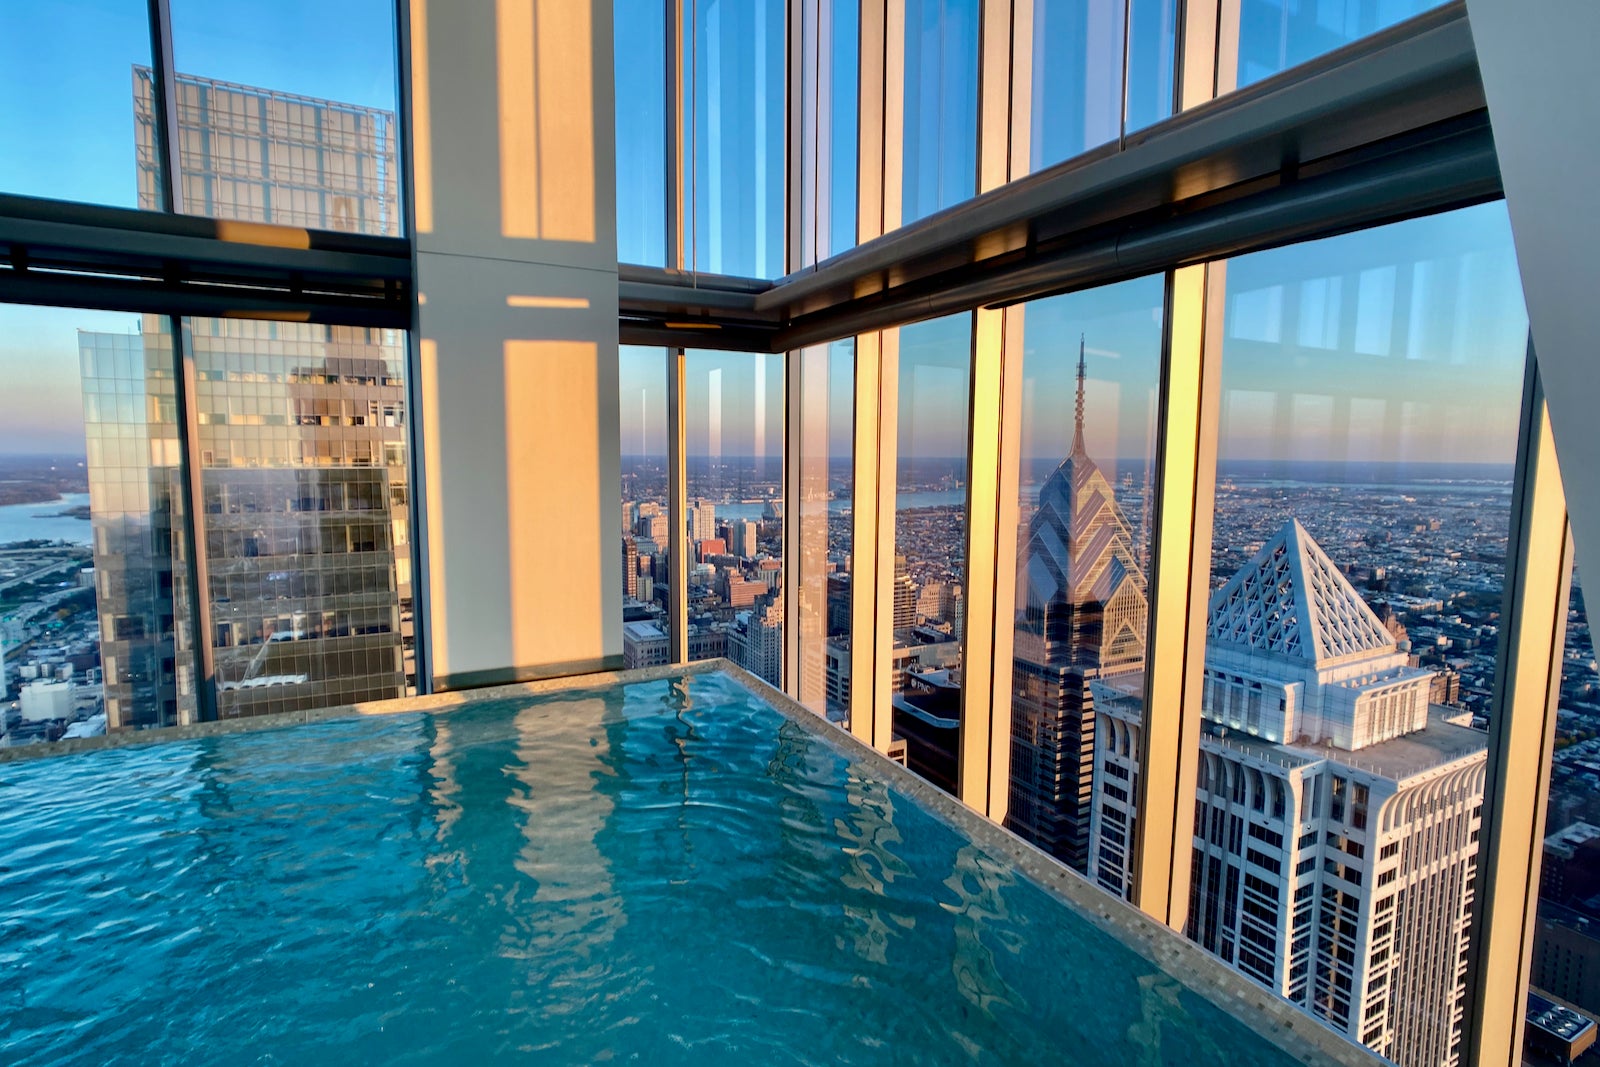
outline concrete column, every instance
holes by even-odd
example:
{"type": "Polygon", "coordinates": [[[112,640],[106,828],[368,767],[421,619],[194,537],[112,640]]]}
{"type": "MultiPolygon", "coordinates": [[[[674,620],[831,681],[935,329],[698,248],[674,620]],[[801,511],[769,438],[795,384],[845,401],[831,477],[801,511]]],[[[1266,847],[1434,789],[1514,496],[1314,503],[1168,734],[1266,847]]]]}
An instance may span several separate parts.
{"type": "Polygon", "coordinates": [[[417,257],[419,374],[431,673],[437,688],[450,688],[621,665],[619,443],[611,0],[410,0],[411,153],[417,257]]]}

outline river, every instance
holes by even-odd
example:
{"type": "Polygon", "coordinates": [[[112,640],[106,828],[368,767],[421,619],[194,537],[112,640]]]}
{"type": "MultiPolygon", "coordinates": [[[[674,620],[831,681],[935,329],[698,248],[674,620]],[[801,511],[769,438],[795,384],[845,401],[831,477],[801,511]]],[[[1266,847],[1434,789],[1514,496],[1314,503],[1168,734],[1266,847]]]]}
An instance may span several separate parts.
{"type": "Polygon", "coordinates": [[[62,517],[60,513],[74,507],[88,506],[89,494],[68,494],[54,502],[0,506],[0,546],[19,541],[38,539],[65,541],[86,546],[92,544],[92,529],[90,520],[71,517],[62,517]]]}

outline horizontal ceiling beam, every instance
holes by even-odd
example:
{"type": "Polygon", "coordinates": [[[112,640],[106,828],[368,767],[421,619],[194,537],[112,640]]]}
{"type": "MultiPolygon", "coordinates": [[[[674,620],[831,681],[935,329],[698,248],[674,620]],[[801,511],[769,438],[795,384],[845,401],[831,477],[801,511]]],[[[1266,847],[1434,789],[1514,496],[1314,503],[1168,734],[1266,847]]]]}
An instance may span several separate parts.
{"type": "MultiPolygon", "coordinates": [[[[1103,148],[1016,181],[776,281],[716,278],[625,266],[621,289],[623,313],[664,328],[667,319],[737,328],[741,347],[764,338],[767,351],[780,351],[982,306],[996,306],[1477,203],[1502,193],[1466,9],[1456,1],[1240,91],[1202,105],[1103,148]]],[[[732,347],[707,336],[696,347],[732,347]]]]}
{"type": "Polygon", "coordinates": [[[354,325],[408,326],[411,318],[411,245],[406,239],[336,232],[0,195],[0,300],[169,313],[273,317],[354,325]]]}

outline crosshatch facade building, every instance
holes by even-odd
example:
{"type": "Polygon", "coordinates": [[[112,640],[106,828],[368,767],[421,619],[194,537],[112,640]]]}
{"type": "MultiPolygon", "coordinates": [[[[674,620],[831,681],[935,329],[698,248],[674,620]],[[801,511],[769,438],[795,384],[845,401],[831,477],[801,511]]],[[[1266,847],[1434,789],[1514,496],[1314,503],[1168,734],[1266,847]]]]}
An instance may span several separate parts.
{"type": "MultiPolygon", "coordinates": [[[[0,336],[24,416],[53,402],[33,367],[74,378],[70,450],[42,458],[27,431],[0,425],[0,507],[85,492],[88,546],[17,534],[0,544],[0,749],[246,719],[576,676],[726,660],[942,791],[1103,908],[1302,1021],[1330,1062],[1499,1067],[1584,1045],[1582,954],[1600,917],[1581,847],[1600,816],[1600,674],[1575,563],[1600,545],[1600,389],[1592,341],[1600,220],[1583,177],[1600,169],[1592,62],[1600,9],[1574,0],[462,0],[412,0],[338,25],[339,64],[233,41],[168,3],[135,4],[136,46],[11,132],[0,174],[0,336]]],[[[986,869],[976,897],[950,879],[976,940],[1018,872],[986,869]]],[[[18,40],[66,17],[34,4],[18,40]]],[[[882,928],[870,951],[892,957],[903,932],[882,928]]]]}

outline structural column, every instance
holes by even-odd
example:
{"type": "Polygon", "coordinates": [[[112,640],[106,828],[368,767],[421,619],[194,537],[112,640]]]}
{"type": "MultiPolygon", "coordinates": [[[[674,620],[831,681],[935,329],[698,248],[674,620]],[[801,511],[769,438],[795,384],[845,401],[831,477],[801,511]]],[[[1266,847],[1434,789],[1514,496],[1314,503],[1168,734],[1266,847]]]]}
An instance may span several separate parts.
{"type": "Polygon", "coordinates": [[[621,562],[617,537],[582,533],[620,529],[614,147],[611,5],[608,0],[502,0],[463,7],[438,0],[409,0],[409,128],[418,291],[417,335],[426,508],[425,586],[433,684],[445,689],[621,665],[621,562]]]}

